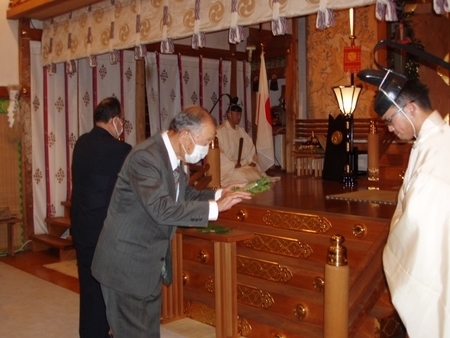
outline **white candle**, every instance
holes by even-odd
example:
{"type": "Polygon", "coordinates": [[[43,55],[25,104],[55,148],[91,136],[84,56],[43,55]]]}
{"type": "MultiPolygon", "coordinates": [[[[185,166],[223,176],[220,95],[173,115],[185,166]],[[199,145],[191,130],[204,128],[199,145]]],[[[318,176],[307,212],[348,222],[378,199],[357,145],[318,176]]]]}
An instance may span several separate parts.
{"type": "Polygon", "coordinates": [[[350,36],[353,36],[354,35],[353,28],[353,24],[354,10],[355,9],[351,8],[349,10],[349,14],[350,30],[350,36]]]}

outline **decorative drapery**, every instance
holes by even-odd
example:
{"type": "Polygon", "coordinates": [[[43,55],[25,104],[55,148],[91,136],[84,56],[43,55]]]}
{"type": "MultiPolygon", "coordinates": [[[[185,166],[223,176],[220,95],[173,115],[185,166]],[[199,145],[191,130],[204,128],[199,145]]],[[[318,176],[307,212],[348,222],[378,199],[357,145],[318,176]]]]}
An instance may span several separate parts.
{"type": "MultiPolygon", "coordinates": [[[[91,56],[91,64],[95,64],[95,55],[110,53],[114,56],[117,50],[133,48],[137,59],[146,55],[145,44],[161,42],[161,53],[174,53],[173,40],[191,36],[193,49],[206,46],[205,33],[229,29],[229,43],[238,43],[244,40],[242,27],[265,22],[271,22],[273,35],[286,34],[286,19],[310,14],[317,13],[317,27],[323,29],[332,25],[334,20],[333,10],[359,7],[376,3],[376,15],[381,20],[396,21],[395,4],[393,0],[226,0],[207,1],[192,0],[107,0],[48,20],[43,21],[42,50],[42,63],[46,65],[78,59],[91,56]]],[[[433,0],[434,7],[436,14],[444,14],[450,12],[449,0],[433,0]]]]}
{"type": "Polygon", "coordinates": [[[63,63],[54,65],[52,72],[41,64],[41,44],[37,42],[30,42],[31,58],[31,101],[32,117],[31,121],[32,129],[32,160],[34,225],[36,234],[47,233],[47,228],[45,222],[46,217],[62,216],[64,212],[60,202],[70,199],[71,189],[71,179],[70,172],[73,148],[79,136],[91,130],[93,126],[93,109],[104,97],[115,96],[120,100],[123,106],[125,119],[124,134],[125,141],[132,145],[136,145],[135,118],[135,65],[134,52],[124,51],[119,53],[120,60],[112,66],[109,54],[97,56],[97,67],[91,69],[88,58],[74,61],[72,69],[77,71],[68,74],[63,63]]]}
{"type": "MultiPolygon", "coordinates": [[[[203,33],[231,29],[230,39],[233,44],[244,40],[241,33],[242,26],[272,21],[274,33],[282,35],[285,31],[285,18],[295,17],[319,12],[321,0],[299,0],[223,0],[211,1],[189,0],[154,1],[144,0],[106,0],[99,3],[47,20],[43,21],[42,52],[42,63],[46,65],[73,60],[130,48],[136,49],[138,57],[146,55],[141,46],[150,43],[161,42],[162,52],[172,52],[173,40],[190,36],[194,38],[194,46],[200,47],[204,44],[203,33]]],[[[363,6],[375,3],[377,0],[328,0],[326,7],[332,10],[363,6]]]]}

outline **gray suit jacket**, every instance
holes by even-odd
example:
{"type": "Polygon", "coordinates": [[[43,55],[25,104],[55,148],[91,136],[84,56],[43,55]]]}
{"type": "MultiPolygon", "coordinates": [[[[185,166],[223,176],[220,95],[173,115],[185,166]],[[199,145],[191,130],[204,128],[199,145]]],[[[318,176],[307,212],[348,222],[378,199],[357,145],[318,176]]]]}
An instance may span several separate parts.
{"type": "Polygon", "coordinates": [[[170,241],[173,236],[177,226],[186,226],[199,227],[206,226],[208,222],[209,206],[208,200],[213,200],[215,192],[211,190],[198,191],[187,185],[187,176],[180,167],[179,195],[178,202],[175,201],[176,192],[173,174],[167,150],[161,135],[157,134],[136,146],[126,159],[118,178],[111,200],[106,219],[96,249],[92,265],[93,276],[102,284],[118,291],[142,297],[148,297],[161,284],[163,265],[167,272],[163,279],[166,284],[172,281],[172,267],[170,252],[170,241]]]}

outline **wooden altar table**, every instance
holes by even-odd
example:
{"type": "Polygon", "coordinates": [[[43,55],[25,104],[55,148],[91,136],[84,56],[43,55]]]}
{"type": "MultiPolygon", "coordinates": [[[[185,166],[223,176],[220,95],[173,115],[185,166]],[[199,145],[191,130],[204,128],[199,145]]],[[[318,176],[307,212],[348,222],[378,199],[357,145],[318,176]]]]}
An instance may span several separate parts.
{"type": "MultiPolygon", "coordinates": [[[[217,244],[208,245],[203,239],[183,235],[183,274],[189,275],[189,282],[184,286],[185,314],[196,320],[213,325],[211,318],[216,318],[216,322],[235,327],[237,320],[238,334],[247,337],[277,337],[304,338],[323,337],[323,319],[324,303],[323,298],[324,268],[331,236],[339,234],[345,237],[350,270],[349,315],[349,337],[354,337],[363,323],[375,323],[366,318],[386,288],[381,258],[389,227],[390,219],[395,209],[395,205],[327,199],[328,195],[368,189],[374,183],[361,179],[353,189],[344,188],[339,182],[329,182],[309,177],[281,173],[281,181],[273,183],[272,189],[256,195],[249,201],[245,201],[220,214],[215,224],[254,234],[254,237],[236,242],[228,257],[236,257],[236,263],[229,262],[227,269],[236,271],[236,283],[233,276],[229,285],[236,285],[236,291],[225,283],[218,287],[218,278],[228,277],[219,274],[218,265],[225,263],[217,244]],[[235,293],[237,297],[237,316],[224,318],[217,305],[234,300],[235,293]],[[199,251],[210,257],[199,264],[199,251]],[[227,292],[219,295],[221,288],[227,292]],[[232,294],[232,300],[227,299],[228,294],[232,294]]],[[[400,182],[378,182],[379,189],[395,190],[400,187],[400,182]]],[[[234,337],[234,332],[224,333],[224,337],[234,337]]],[[[184,233],[180,229],[177,234],[184,233]]]]}

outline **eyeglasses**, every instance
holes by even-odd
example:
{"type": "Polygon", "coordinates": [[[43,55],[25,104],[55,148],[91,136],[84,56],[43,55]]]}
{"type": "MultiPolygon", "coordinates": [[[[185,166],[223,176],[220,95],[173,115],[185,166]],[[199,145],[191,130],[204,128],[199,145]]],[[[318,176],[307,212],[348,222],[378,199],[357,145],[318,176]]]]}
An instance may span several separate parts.
{"type": "Polygon", "coordinates": [[[387,118],[383,119],[384,122],[389,126],[393,125],[392,124],[392,121],[395,116],[401,112],[404,114],[404,113],[403,109],[405,108],[407,104],[414,102],[414,100],[407,102],[403,107],[400,108],[394,101],[394,103],[398,109],[397,111],[387,118]]]}
{"type": "Polygon", "coordinates": [[[402,112],[402,111],[404,107],[402,108],[400,108],[394,113],[389,117],[382,120],[389,126],[393,125],[392,124],[392,121],[395,116],[401,112],[402,112]]]}

